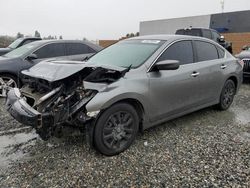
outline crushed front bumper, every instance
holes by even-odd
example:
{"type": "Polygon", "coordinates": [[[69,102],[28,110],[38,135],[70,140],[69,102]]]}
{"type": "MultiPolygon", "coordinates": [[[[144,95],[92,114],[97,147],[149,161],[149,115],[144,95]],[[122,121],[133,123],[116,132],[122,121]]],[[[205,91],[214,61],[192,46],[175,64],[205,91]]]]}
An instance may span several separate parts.
{"type": "Polygon", "coordinates": [[[14,118],[19,122],[26,125],[31,126],[35,128],[39,128],[42,127],[43,123],[47,122],[48,118],[51,122],[51,116],[46,114],[42,114],[37,111],[30,106],[21,96],[19,89],[15,88],[13,89],[12,89],[8,92],[6,100],[6,106],[7,110],[11,115],[14,118]]]}

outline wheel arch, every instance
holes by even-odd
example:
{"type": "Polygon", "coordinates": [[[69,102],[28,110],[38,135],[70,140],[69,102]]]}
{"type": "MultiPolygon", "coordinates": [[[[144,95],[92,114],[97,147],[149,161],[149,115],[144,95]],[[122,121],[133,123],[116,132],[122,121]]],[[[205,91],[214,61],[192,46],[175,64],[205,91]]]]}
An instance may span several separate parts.
{"type": "Polygon", "coordinates": [[[231,76],[226,79],[228,80],[232,80],[234,83],[236,87],[237,88],[238,88],[239,82],[237,77],[233,75],[231,75],[231,76]]]}
{"type": "Polygon", "coordinates": [[[109,95],[110,96],[105,96],[101,95],[95,98],[95,97],[91,100],[89,102],[86,106],[86,110],[89,112],[94,111],[100,111],[102,112],[98,114],[100,114],[107,109],[114,105],[118,103],[125,103],[129,104],[135,109],[138,114],[140,121],[140,130],[141,130],[144,123],[149,121],[149,115],[148,117],[149,109],[146,99],[142,96],[142,95],[134,93],[123,93],[123,94],[113,97],[109,95]]]}
{"type": "Polygon", "coordinates": [[[138,115],[139,119],[139,128],[141,132],[143,129],[143,123],[145,116],[145,111],[144,107],[140,101],[136,99],[132,98],[124,98],[126,99],[122,99],[117,101],[110,106],[112,106],[119,103],[126,103],[132,106],[136,111],[138,115]]]}

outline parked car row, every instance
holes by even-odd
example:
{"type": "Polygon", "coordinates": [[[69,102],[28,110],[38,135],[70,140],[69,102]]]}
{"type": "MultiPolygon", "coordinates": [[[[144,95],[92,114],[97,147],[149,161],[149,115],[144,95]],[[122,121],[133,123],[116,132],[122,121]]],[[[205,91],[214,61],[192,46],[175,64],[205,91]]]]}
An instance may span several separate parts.
{"type": "MultiPolygon", "coordinates": [[[[77,127],[81,130],[86,129],[91,142],[96,149],[103,154],[111,156],[124,151],[133,143],[138,132],[161,123],[183,115],[215,104],[219,109],[224,110],[229,108],[242,82],[242,66],[236,58],[216,42],[205,38],[179,35],[157,35],[153,36],[145,36],[132,38],[121,41],[99,52],[86,62],[76,61],[71,61],[72,57],[62,61],[56,60],[49,60],[39,63],[28,69],[38,61],[46,58],[55,52],[59,58],[62,54],[51,49],[50,45],[61,45],[60,50],[66,54],[70,51],[67,42],[53,43],[44,41],[32,43],[7,54],[2,62],[7,61],[14,62],[17,57],[24,65],[21,69],[15,62],[9,70],[13,69],[15,73],[22,69],[27,69],[22,71],[23,78],[21,89],[15,88],[10,90],[7,94],[6,106],[8,111],[15,119],[24,124],[34,127],[43,139],[47,139],[52,136],[66,124],[77,127]],[[50,50],[43,50],[43,46],[48,46],[50,50]]],[[[82,42],[81,44],[86,46],[87,54],[93,54],[101,49],[82,42]]],[[[1,63],[0,67],[9,67],[10,63],[1,63]]],[[[81,55],[80,60],[85,57],[81,55]]]]}
{"type": "Polygon", "coordinates": [[[242,61],[242,64],[244,64],[243,73],[244,78],[249,79],[250,77],[250,47],[248,46],[244,46],[243,49],[244,50],[240,53],[236,55],[237,58],[242,61]]]}
{"type": "Polygon", "coordinates": [[[181,29],[177,30],[176,33],[177,34],[181,35],[185,35],[198,36],[207,38],[212,40],[218,43],[226,49],[232,54],[233,54],[233,50],[232,43],[225,40],[224,36],[223,36],[215,30],[206,28],[197,28],[189,27],[191,28],[181,29]]]}
{"type": "Polygon", "coordinates": [[[25,45],[18,48],[0,57],[0,96],[5,97],[7,92],[8,88],[13,87],[22,86],[23,82],[20,74],[22,70],[28,69],[38,63],[45,60],[59,59],[68,60],[73,60],[82,61],[103,49],[99,46],[86,41],[78,41],[56,40],[40,40],[25,45]]]}
{"type": "Polygon", "coordinates": [[[41,38],[33,37],[24,37],[26,38],[21,38],[17,39],[7,47],[5,48],[0,48],[0,56],[1,56],[9,52],[22,46],[35,41],[42,40],[41,38]]]}

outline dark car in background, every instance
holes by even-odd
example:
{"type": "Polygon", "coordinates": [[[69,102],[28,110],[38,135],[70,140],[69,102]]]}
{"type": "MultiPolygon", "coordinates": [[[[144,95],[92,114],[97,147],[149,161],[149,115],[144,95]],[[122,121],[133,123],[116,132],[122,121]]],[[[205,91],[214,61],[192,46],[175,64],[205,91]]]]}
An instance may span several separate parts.
{"type": "Polygon", "coordinates": [[[27,44],[35,41],[42,40],[41,38],[35,37],[26,37],[24,38],[19,38],[17,39],[8,46],[9,47],[4,48],[0,48],[0,56],[1,56],[15,49],[27,44]]]}
{"type": "Polygon", "coordinates": [[[6,96],[6,93],[10,87],[18,87],[22,85],[22,80],[20,77],[20,72],[23,70],[28,69],[39,62],[50,59],[72,60],[82,61],[96,53],[102,49],[101,47],[92,43],[86,41],[54,40],[42,40],[34,42],[25,45],[10,52],[0,57],[0,96],[6,96]]]}
{"type": "Polygon", "coordinates": [[[218,43],[226,49],[232,54],[233,53],[232,44],[233,43],[229,42],[225,41],[225,40],[224,36],[223,36],[215,30],[211,29],[201,28],[194,28],[190,27],[192,28],[180,29],[176,31],[176,34],[183,35],[185,35],[198,36],[207,38],[212,40],[218,43]]]}
{"type": "Polygon", "coordinates": [[[250,46],[244,46],[242,49],[242,50],[239,54],[235,55],[242,63],[244,67],[243,68],[243,75],[244,79],[249,79],[250,77],[250,46]]]}

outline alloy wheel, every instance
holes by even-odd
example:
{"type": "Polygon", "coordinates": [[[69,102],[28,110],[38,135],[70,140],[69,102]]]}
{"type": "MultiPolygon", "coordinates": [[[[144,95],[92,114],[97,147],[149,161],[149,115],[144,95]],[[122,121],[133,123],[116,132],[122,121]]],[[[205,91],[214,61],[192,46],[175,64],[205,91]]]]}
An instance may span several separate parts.
{"type": "Polygon", "coordinates": [[[10,88],[14,88],[18,86],[17,85],[16,81],[12,78],[5,76],[0,76],[0,97],[6,97],[7,93],[10,88]]]}
{"type": "Polygon", "coordinates": [[[121,111],[115,113],[111,115],[105,124],[103,128],[103,141],[106,146],[110,149],[119,150],[122,148],[126,147],[127,143],[129,142],[133,135],[134,130],[133,125],[134,121],[132,115],[127,112],[121,111]]]}
{"type": "Polygon", "coordinates": [[[222,97],[222,101],[224,106],[227,107],[231,105],[233,101],[235,93],[235,87],[233,83],[229,82],[228,82],[225,87],[224,92],[222,97]]]}

